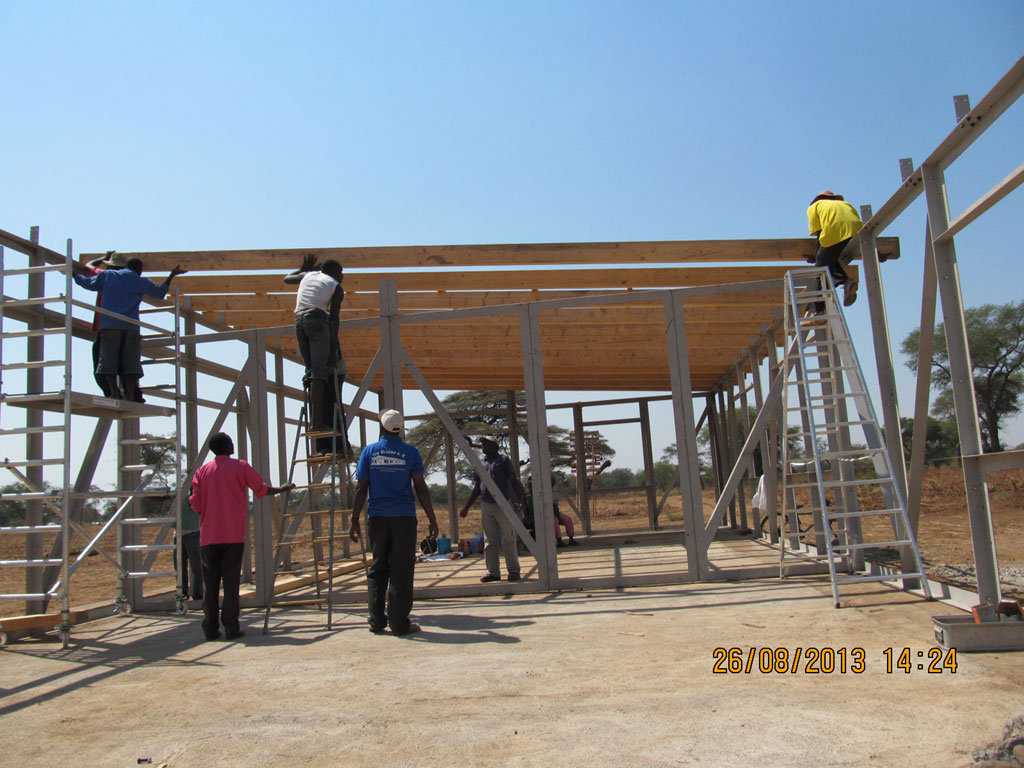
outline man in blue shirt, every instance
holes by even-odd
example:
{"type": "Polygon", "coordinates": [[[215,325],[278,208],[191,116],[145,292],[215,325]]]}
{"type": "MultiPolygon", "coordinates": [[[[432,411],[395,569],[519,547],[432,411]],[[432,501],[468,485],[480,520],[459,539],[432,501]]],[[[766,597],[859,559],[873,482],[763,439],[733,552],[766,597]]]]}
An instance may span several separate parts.
{"type": "Polygon", "coordinates": [[[380,413],[381,439],[362,450],[356,469],[357,486],[351,515],[350,538],[358,542],[360,534],[360,514],[368,496],[367,526],[373,561],[367,573],[370,632],[381,633],[389,624],[394,635],[408,635],[421,629],[409,620],[413,599],[413,583],[417,534],[415,498],[419,500],[429,521],[428,536],[434,538],[438,536],[438,527],[425,478],[422,458],[418,450],[401,439],[400,434],[404,421],[399,411],[389,409],[380,413]]]}
{"type": "MultiPolygon", "coordinates": [[[[106,381],[111,397],[145,402],[138,385],[143,373],[141,365],[141,335],[139,326],[123,319],[100,313],[99,322],[99,358],[94,375],[106,381]],[[120,373],[120,388],[117,380],[120,373]]],[[[122,269],[109,268],[93,275],[85,275],[76,270],[73,278],[82,287],[92,291],[102,291],[100,308],[139,321],[139,303],[145,295],[163,299],[174,277],[185,272],[178,266],[174,267],[165,282],[159,285],[142,276],[143,264],[139,258],[131,258],[122,269]]]]}

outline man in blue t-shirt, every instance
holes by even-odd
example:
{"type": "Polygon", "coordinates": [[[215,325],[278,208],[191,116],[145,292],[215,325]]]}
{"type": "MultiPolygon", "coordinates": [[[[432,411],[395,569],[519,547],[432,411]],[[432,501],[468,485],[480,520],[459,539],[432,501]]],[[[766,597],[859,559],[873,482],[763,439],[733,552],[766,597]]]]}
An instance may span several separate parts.
{"type": "Polygon", "coordinates": [[[360,534],[360,514],[368,496],[367,527],[373,562],[367,572],[369,620],[370,632],[382,633],[389,624],[394,635],[405,635],[420,631],[420,626],[408,620],[413,600],[413,582],[417,536],[415,497],[419,500],[429,521],[428,536],[437,538],[438,527],[424,474],[422,458],[418,450],[400,438],[404,418],[397,410],[389,409],[380,413],[381,439],[363,448],[356,469],[357,487],[353,504],[350,531],[352,541],[358,541],[360,534]]]}
{"type": "Polygon", "coordinates": [[[102,309],[112,312],[131,320],[100,314],[98,323],[99,349],[94,374],[107,383],[103,393],[117,399],[125,399],[141,403],[145,402],[138,384],[142,376],[140,326],[129,320],[139,321],[139,306],[143,297],[165,298],[174,277],[186,273],[178,265],[173,268],[164,283],[159,285],[142,276],[143,264],[139,258],[130,258],[124,268],[109,268],[94,274],[84,274],[85,270],[76,264],[73,277],[76,283],[89,290],[102,292],[100,305],[102,309]]]}

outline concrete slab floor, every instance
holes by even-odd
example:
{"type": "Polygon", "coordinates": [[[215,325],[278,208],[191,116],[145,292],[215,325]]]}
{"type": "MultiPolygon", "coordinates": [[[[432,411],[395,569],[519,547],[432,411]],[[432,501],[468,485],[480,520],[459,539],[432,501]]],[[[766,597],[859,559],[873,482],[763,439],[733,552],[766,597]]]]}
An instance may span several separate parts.
{"type": "Polygon", "coordinates": [[[362,612],[350,606],[337,611],[331,632],[322,612],[295,608],[273,614],[270,635],[261,635],[262,611],[243,611],[246,636],[237,642],[202,642],[198,614],[114,617],[76,628],[71,649],[62,650],[57,642],[20,642],[0,650],[0,764],[24,766],[135,766],[139,757],[170,767],[316,765],[327,766],[739,766],[958,766],[969,762],[971,750],[998,738],[1005,723],[1024,712],[1024,653],[957,654],[956,671],[916,669],[934,646],[931,617],[956,610],[869,583],[844,593],[847,608],[833,609],[827,578],[805,577],[622,590],[420,601],[413,610],[424,631],[408,638],[369,634],[362,612]],[[744,667],[751,649],[802,649],[845,649],[845,673],[838,652],[833,673],[777,673],[760,673],[761,653],[755,653],[751,672],[715,674],[716,650],[738,648],[744,667]],[[887,672],[885,649],[894,649],[893,664],[902,648],[910,648],[913,669],[887,672]]]}

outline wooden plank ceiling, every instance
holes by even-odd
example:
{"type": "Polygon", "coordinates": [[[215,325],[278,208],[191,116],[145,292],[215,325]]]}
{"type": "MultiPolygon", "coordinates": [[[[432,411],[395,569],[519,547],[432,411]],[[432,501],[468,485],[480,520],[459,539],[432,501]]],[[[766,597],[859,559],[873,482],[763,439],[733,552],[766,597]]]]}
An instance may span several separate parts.
{"type": "MultiPolygon", "coordinates": [[[[380,343],[380,330],[364,323],[347,328],[343,321],[377,317],[379,280],[396,279],[400,315],[548,300],[694,286],[721,286],[721,290],[687,301],[684,308],[693,390],[709,390],[783,305],[781,280],[787,269],[805,265],[816,244],[811,238],[776,240],[675,241],[618,243],[433,246],[125,253],[143,259],[147,275],[156,278],[177,264],[190,271],[174,281],[184,300],[211,325],[225,330],[292,325],[295,289],[281,280],[309,254],[338,260],[345,268],[341,342],[351,381],[361,381],[380,343]],[[730,284],[779,279],[777,290],[729,291],[730,284]]],[[[661,301],[546,310],[540,315],[546,389],[593,391],[668,391],[670,386],[661,301]]],[[[518,312],[492,317],[457,318],[427,323],[402,322],[402,342],[434,390],[524,388],[518,312]]],[[[889,258],[899,257],[897,238],[881,238],[878,249],[889,258]]],[[[293,335],[279,337],[284,352],[298,359],[293,335]]],[[[406,374],[404,385],[413,389],[416,383],[406,374]]],[[[84,262],[102,254],[82,254],[84,262]]]]}

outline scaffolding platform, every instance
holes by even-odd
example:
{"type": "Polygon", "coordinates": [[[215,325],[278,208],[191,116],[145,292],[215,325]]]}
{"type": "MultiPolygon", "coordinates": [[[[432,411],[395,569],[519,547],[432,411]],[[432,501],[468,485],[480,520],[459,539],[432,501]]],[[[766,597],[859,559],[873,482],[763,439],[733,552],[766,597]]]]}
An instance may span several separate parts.
{"type": "MultiPolygon", "coordinates": [[[[110,398],[104,396],[72,391],[71,396],[71,413],[75,415],[111,419],[134,418],[154,416],[174,417],[176,409],[167,407],[110,398]]],[[[59,413],[64,412],[64,392],[47,393],[7,396],[0,401],[1,405],[23,407],[59,413]]]]}

